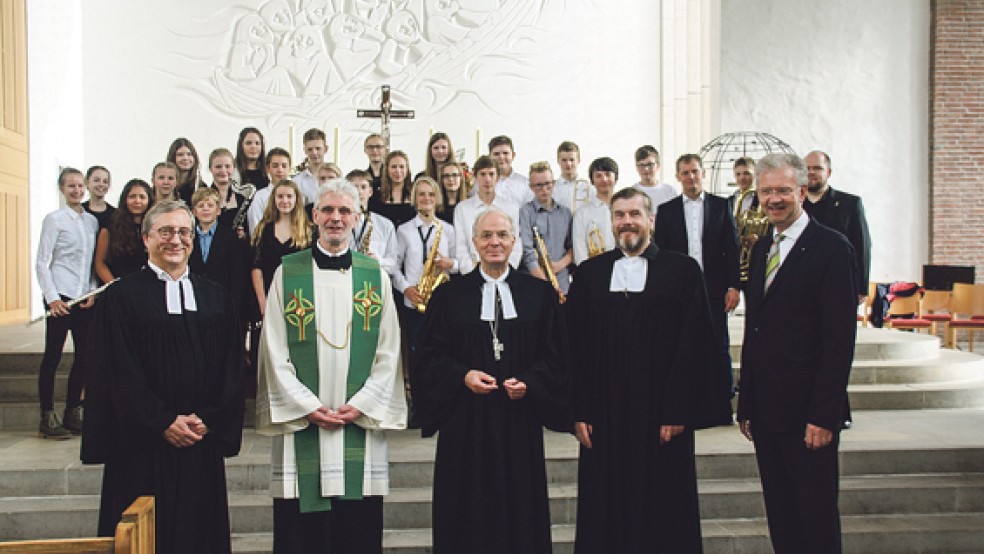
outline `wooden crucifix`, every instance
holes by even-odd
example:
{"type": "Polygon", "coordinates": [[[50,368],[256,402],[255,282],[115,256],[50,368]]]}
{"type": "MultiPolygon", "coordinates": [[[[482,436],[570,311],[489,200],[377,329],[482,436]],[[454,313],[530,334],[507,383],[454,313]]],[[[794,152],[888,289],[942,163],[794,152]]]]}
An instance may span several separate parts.
{"type": "Polygon", "coordinates": [[[392,103],[390,99],[390,85],[381,85],[381,98],[380,109],[369,110],[361,109],[357,110],[357,116],[361,118],[381,118],[382,130],[381,134],[384,141],[387,153],[390,151],[390,118],[405,119],[414,119],[416,113],[412,110],[392,110],[392,103]]]}

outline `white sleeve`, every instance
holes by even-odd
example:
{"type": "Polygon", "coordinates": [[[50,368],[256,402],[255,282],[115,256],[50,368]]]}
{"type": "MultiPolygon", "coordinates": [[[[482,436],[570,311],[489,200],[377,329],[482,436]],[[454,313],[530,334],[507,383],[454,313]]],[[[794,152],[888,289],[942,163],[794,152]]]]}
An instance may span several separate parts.
{"type": "Polygon", "coordinates": [[[465,204],[459,204],[455,209],[453,227],[459,231],[455,235],[455,251],[454,255],[458,262],[458,271],[463,274],[471,272],[475,265],[471,256],[471,252],[468,244],[471,238],[471,234],[470,229],[467,229],[468,225],[463,208],[465,204]]]}
{"type": "Polygon", "coordinates": [[[398,228],[397,235],[397,244],[395,260],[395,268],[393,274],[393,283],[395,288],[402,293],[411,285],[405,275],[403,265],[407,253],[408,243],[403,233],[398,228]]]}
{"type": "Polygon", "coordinates": [[[572,229],[572,238],[573,260],[575,265],[582,263],[588,256],[586,240],[585,226],[586,210],[590,208],[582,208],[574,214],[572,229]]]}
{"type": "Polygon", "coordinates": [[[36,272],[40,288],[47,304],[61,299],[56,287],[50,267],[53,259],[55,245],[57,241],[58,231],[58,226],[53,216],[50,214],[43,219],[36,260],[36,272]]]}

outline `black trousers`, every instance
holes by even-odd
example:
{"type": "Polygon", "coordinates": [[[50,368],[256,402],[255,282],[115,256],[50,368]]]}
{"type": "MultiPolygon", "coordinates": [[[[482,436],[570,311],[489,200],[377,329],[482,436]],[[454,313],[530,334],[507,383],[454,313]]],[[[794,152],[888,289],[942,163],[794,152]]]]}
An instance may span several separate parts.
{"type": "Polygon", "coordinates": [[[332,499],[331,511],[301,513],[298,499],[273,499],[274,525],[274,554],[382,554],[383,496],[368,496],[361,500],[344,500],[332,499]]]}
{"type": "MultiPolygon", "coordinates": [[[[68,316],[50,317],[46,318],[45,346],[38,377],[38,386],[41,411],[53,410],[54,387],[56,370],[60,362],[68,332],[72,333],[74,348],[74,360],[69,374],[67,398],[67,408],[72,408],[81,404],[81,397],[85,384],[86,362],[86,338],[92,311],[76,305],[71,308],[68,316]]],[[[68,297],[62,296],[62,301],[69,301],[68,297]]],[[[46,303],[45,310],[49,309],[46,303]]]]}
{"type": "Polygon", "coordinates": [[[838,504],[839,478],[838,456],[839,432],[835,432],[832,442],[826,447],[816,450],[807,449],[804,442],[804,432],[769,433],[753,429],[755,449],[762,485],[771,540],[776,554],[836,554],[842,552],[840,520],[838,504]]]}

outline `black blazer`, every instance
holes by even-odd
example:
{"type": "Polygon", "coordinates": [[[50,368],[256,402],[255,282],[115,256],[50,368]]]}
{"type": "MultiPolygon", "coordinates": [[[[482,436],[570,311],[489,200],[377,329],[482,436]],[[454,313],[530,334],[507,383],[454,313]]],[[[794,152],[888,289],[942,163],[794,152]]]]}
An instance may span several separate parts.
{"type": "Polygon", "coordinates": [[[779,269],[767,293],[763,294],[767,253],[773,242],[772,235],[761,237],[752,250],[749,280],[745,289],[746,307],[738,409],[738,420],[751,420],[753,430],[802,432],[807,422],[835,432],[850,418],[847,391],[848,378],[853,360],[856,334],[856,281],[852,248],[841,234],[811,220],[779,269]]]}
{"type": "Polygon", "coordinates": [[[803,206],[808,215],[820,223],[845,235],[853,248],[857,266],[857,285],[862,294],[867,294],[870,270],[871,256],[871,240],[862,201],[860,197],[842,191],[838,191],[829,187],[827,192],[816,204],[806,200],[803,206]]]}
{"type": "MultiPolygon", "coordinates": [[[[740,289],[739,269],[739,248],[734,217],[728,209],[728,203],[726,199],[705,192],[703,211],[704,218],[702,240],[704,280],[712,313],[723,312],[724,296],[729,288],[740,289]]],[[[658,247],[686,254],[688,253],[688,239],[683,204],[683,194],[659,206],[656,218],[654,241],[658,247]]]]}
{"type": "Polygon", "coordinates": [[[245,247],[231,228],[216,222],[215,231],[210,248],[208,262],[203,262],[197,225],[194,240],[194,247],[189,259],[189,266],[191,272],[205,277],[223,286],[230,294],[234,305],[240,314],[244,314],[244,297],[248,273],[246,269],[245,254],[245,247]]]}

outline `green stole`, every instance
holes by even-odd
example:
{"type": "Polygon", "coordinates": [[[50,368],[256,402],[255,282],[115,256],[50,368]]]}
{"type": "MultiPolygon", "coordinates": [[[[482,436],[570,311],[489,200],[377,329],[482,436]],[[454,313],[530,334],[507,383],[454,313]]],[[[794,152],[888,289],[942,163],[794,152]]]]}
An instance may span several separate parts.
{"type": "MultiPolygon", "coordinates": [[[[319,395],[318,335],[316,322],[312,330],[308,325],[315,321],[315,314],[312,251],[306,250],[283,257],[282,261],[284,316],[288,325],[288,342],[289,353],[299,381],[315,394],[319,395]]],[[[382,307],[381,280],[378,261],[352,250],[353,309],[349,326],[350,354],[346,388],[347,401],[363,387],[369,375],[377,346],[382,307]]],[[[301,513],[331,510],[331,499],[322,495],[320,473],[319,426],[310,425],[294,434],[296,463],[301,513]]],[[[362,499],[365,456],[365,430],[353,423],[343,426],[344,460],[344,494],[338,498],[349,500],[362,499]]]]}

